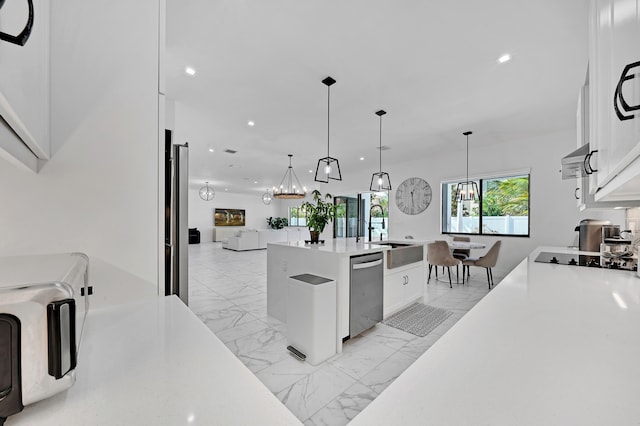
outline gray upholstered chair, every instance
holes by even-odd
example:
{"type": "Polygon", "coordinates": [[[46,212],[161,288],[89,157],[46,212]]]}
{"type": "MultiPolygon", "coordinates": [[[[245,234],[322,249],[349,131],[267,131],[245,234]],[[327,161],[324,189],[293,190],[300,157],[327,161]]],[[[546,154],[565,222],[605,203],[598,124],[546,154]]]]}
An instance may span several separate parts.
{"type": "MultiPolygon", "coordinates": [[[[453,257],[462,261],[463,261],[471,256],[470,255],[471,250],[469,249],[454,249],[452,253],[453,257]]],[[[470,237],[464,236],[454,236],[453,241],[469,242],[471,241],[470,237]]],[[[463,267],[463,274],[464,272],[464,265],[463,267]]],[[[464,278],[463,276],[463,280],[464,282],[464,278]]]]}
{"type": "Polygon", "coordinates": [[[484,267],[486,269],[489,288],[490,288],[494,285],[492,273],[492,268],[496,265],[501,245],[501,241],[497,240],[485,255],[477,259],[469,258],[462,261],[463,267],[463,283],[465,278],[465,266],[468,272],[469,267],[472,266],[484,267]]]}
{"type": "MultiPolygon", "coordinates": [[[[470,257],[470,249],[454,249],[452,253],[454,257],[459,259],[462,260],[467,258],[470,257]]],[[[464,236],[453,236],[453,241],[467,242],[471,241],[470,237],[464,236]]]]}
{"type": "Polygon", "coordinates": [[[450,285],[451,289],[452,287],[450,267],[459,265],[461,261],[453,257],[446,241],[436,241],[427,245],[427,258],[429,265],[429,274],[427,283],[429,283],[432,269],[435,265],[436,275],[437,279],[437,266],[447,267],[450,285]]]}

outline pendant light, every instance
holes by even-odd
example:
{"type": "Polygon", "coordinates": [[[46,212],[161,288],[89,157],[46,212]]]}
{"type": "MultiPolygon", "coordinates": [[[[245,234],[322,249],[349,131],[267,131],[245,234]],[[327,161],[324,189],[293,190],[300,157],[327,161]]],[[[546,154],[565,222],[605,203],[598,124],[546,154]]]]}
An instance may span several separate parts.
{"type": "Polygon", "coordinates": [[[467,131],[462,134],[466,136],[466,152],[467,158],[466,167],[466,181],[457,183],[457,185],[455,198],[460,202],[465,201],[476,201],[478,196],[479,191],[477,183],[469,180],[468,166],[469,164],[469,137],[472,133],[472,131],[467,131]]]}
{"type": "Polygon", "coordinates": [[[271,203],[272,199],[272,197],[270,193],[269,194],[269,189],[267,188],[265,193],[262,196],[262,200],[265,205],[269,205],[271,203]]]}
{"type": "Polygon", "coordinates": [[[379,172],[373,173],[370,188],[371,191],[388,191],[392,189],[389,174],[382,171],[381,163],[382,151],[382,145],[381,141],[382,137],[382,116],[387,113],[383,110],[378,110],[375,114],[379,116],[380,122],[380,130],[379,153],[379,172]]]}
{"type": "Polygon", "coordinates": [[[330,156],[329,146],[330,136],[330,86],[337,82],[332,77],[328,77],[321,81],[326,85],[328,90],[327,137],[327,156],[318,160],[318,162],[314,180],[318,182],[328,183],[330,179],[341,181],[341,173],[339,163],[337,159],[330,156]]]}
{"type": "Polygon", "coordinates": [[[211,201],[215,196],[215,190],[209,186],[207,181],[204,186],[199,190],[199,194],[200,198],[206,201],[211,201]]]}
{"type": "Polygon", "coordinates": [[[281,182],[279,187],[273,189],[273,197],[280,199],[294,199],[305,198],[307,189],[301,185],[299,180],[293,169],[291,164],[292,154],[289,154],[289,165],[281,182]]]}

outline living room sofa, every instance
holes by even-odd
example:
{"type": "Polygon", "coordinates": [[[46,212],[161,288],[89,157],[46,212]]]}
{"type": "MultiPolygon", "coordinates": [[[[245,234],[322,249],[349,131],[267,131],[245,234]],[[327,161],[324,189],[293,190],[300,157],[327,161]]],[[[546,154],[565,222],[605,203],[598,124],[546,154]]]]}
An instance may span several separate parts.
{"type": "Polygon", "coordinates": [[[293,241],[301,240],[306,228],[302,230],[295,227],[277,230],[245,230],[237,231],[235,235],[228,237],[226,241],[222,241],[222,247],[231,250],[240,251],[262,249],[267,249],[267,243],[293,241]]]}

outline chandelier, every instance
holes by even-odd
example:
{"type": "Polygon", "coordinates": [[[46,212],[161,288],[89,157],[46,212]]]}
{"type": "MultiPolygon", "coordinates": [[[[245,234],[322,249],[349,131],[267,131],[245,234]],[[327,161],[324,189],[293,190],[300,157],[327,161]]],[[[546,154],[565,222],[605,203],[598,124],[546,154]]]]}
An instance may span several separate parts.
{"type": "Polygon", "coordinates": [[[279,187],[273,189],[273,197],[280,199],[296,199],[305,198],[307,189],[301,185],[299,180],[293,169],[291,164],[292,154],[288,154],[289,158],[289,165],[279,186],[279,187]]]}

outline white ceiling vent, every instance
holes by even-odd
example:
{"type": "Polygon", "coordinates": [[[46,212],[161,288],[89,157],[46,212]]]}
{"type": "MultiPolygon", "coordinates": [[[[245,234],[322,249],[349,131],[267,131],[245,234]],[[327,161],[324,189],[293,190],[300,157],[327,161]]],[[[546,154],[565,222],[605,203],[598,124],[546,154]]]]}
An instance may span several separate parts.
{"type": "Polygon", "coordinates": [[[227,153],[231,154],[235,154],[238,152],[235,150],[229,149],[225,149],[224,152],[227,153]]]}

